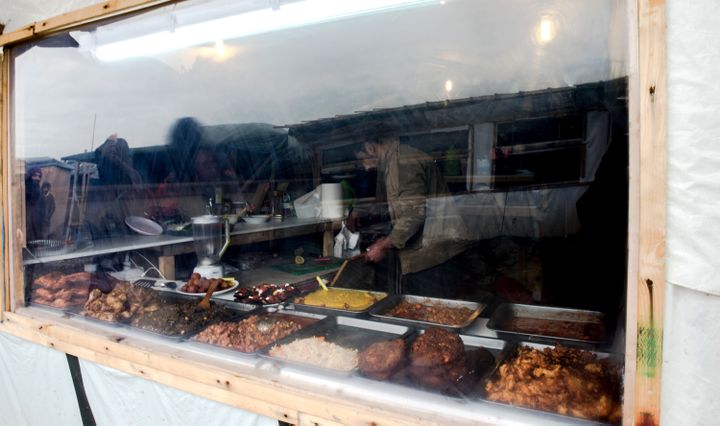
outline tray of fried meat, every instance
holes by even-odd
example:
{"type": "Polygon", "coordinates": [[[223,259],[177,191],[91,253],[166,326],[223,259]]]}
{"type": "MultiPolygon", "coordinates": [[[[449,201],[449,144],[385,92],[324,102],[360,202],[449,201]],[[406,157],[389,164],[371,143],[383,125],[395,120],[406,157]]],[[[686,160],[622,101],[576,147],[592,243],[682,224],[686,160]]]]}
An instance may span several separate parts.
{"type": "Polygon", "coordinates": [[[518,342],[509,345],[503,350],[497,367],[485,379],[481,386],[477,387],[479,398],[492,402],[532,410],[539,410],[561,416],[567,420],[571,417],[612,424],[618,423],[621,419],[622,409],[621,398],[621,357],[618,355],[558,345],[551,345],[529,342],[518,342]]]}
{"type": "Polygon", "coordinates": [[[467,327],[474,322],[487,305],[483,303],[410,295],[393,295],[370,309],[370,315],[383,320],[397,323],[401,323],[417,327],[442,327],[457,330],[467,327]]]}
{"type": "Polygon", "coordinates": [[[460,335],[454,331],[437,327],[432,327],[421,331],[408,340],[396,339],[392,341],[373,344],[359,354],[359,374],[372,379],[387,381],[435,393],[458,397],[463,397],[471,394],[481,378],[494,369],[498,358],[507,343],[501,340],[472,336],[460,335]]]}
{"type": "Polygon", "coordinates": [[[269,345],[277,341],[315,324],[326,317],[325,315],[297,311],[275,307],[264,307],[252,311],[232,321],[222,321],[214,323],[192,337],[191,342],[206,346],[211,345],[214,351],[230,353],[256,354],[269,345]]]}
{"type": "Polygon", "coordinates": [[[313,326],[300,331],[265,348],[260,354],[267,358],[300,367],[346,375],[352,374],[358,367],[358,354],[374,343],[406,338],[413,332],[411,328],[399,325],[389,324],[349,317],[329,317],[313,326]]]}

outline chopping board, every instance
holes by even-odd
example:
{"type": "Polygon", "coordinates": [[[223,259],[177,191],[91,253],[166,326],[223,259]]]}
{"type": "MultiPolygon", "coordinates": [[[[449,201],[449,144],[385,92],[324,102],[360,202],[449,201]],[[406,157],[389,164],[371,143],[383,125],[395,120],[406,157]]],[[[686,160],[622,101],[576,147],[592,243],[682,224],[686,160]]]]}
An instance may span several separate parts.
{"type": "Polygon", "coordinates": [[[319,262],[311,259],[306,260],[306,262],[300,265],[293,263],[289,263],[273,265],[271,267],[277,270],[295,275],[304,275],[338,268],[343,263],[343,259],[330,258],[332,260],[319,262]]]}

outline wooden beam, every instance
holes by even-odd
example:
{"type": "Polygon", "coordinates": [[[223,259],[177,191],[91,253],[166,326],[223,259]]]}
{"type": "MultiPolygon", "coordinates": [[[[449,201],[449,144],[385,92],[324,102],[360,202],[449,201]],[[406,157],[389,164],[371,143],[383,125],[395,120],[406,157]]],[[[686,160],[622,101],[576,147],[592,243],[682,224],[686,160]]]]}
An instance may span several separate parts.
{"type": "Polygon", "coordinates": [[[113,16],[125,13],[162,6],[167,4],[176,3],[183,0],[110,0],[96,4],[66,13],[44,20],[35,22],[23,28],[6,34],[0,35],[0,46],[8,45],[27,40],[40,35],[47,35],[61,30],[113,16]]]}
{"type": "Polygon", "coordinates": [[[0,249],[2,252],[2,273],[0,277],[0,322],[4,321],[4,311],[10,309],[10,288],[9,269],[10,265],[9,258],[9,247],[7,235],[8,226],[7,225],[8,213],[6,195],[8,194],[7,187],[7,167],[10,163],[7,160],[8,122],[9,118],[8,110],[9,104],[9,83],[8,79],[9,59],[9,51],[0,52],[0,160],[0,202],[0,208],[2,208],[2,246],[0,249]]]}
{"type": "Polygon", "coordinates": [[[8,33],[0,35],[0,46],[8,45],[17,42],[27,39],[33,36],[34,32],[34,24],[31,24],[18,30],[8,33]]]}
{"type": "Polygon", "coordinates": [[[637,318],[636,329],[629,324],[628,333],[636,332],[636,356],[634,412],[634,423],[638,425],[658,425],[660,421],[660,405],[665,267],[667,144],[667,77],[665,0],[638,0],[638,84],[636,93],[639,110],[639,192],[637,270],[635,277],[637,318]]]}
{"type": "Polygon", "coordinates": [[[81,322],[36,310],[20,308],[17,313],[8,313],[6,321],[0,324],[0,331],[106,366],[187,392],[294,424],[325,424],[432,425],[450,422],[454,424],[476,424],[476,422],[446,418],[444,413],[428,413],[408,412],[405,407],[392,406],[381,402],[370,404],[357,401],[348,396],[327,394],[283,383],[267,371],[258,373],[257,368],[248,365],[246,369],[236,364],[178,348],[176,344],[117,335],[112,328],[91,327],[81,322]]]}

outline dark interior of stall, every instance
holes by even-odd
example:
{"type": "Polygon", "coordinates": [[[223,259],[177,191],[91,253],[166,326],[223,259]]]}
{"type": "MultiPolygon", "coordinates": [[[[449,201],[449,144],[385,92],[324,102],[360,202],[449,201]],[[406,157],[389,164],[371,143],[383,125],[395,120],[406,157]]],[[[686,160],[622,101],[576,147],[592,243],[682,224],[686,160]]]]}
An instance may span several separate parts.
{"type": "MultiPolygon", "coordinates": [[[[57,229],[45,239],[75,238],[91,242],[133,233],[122,221],[132,207],[125,199],[142,200],[146,216],[164,224],[189,219],[188,210],[201,214],[214,201],[218,188],[226,194],[239,194],[249,202],[261,186],[266,189],[254,211],[270,213],[273,189],[280,187],[293,200],[322,183],[341,183],[345,200],[351,209],[364,211],[359,223],[361,249],[389,231],[388,209],[376,200],[377,172],[364,170],[355,156],[362,143],[372,137],[379,126],[400,134],[400,142],[429,153],[445,177],[450,193],[459,199],[491,196],[504,198],[504,207],[480,221],[495,224],[493,232],[483,232],[466,254],[473,268],[458,275],[456,298],[470,300],[492,297],[501,301],[538,303],[602,311],[613,319],[623,310],[626,261],[628,177],[627,107],[624,98],[627,82],[622,79],[558,89],[463,99],[385,109],[280,126],[256,123],[203,126],[192,118],[179,119],[171,131],[166,145],[104,152],[104,145],[91,152],[62,158],[70,164],[87,163],[96,166],[83,173],[71,168],[70,189],[85,183],[82,194],[88,210],[82,225],[67,207],[64,229],[57,229]],[[564,209],[574,209],[580,227],[547,233],[536,223],[531,232],[512,226],[523,218],[508,213],[513,197],[528,205],[526,194],[561,192],[568,188],[581,188],[581,195],[564,209]],[[606,140],[601,149],[588,150],[588,114],[592,112],[601,112],[606,140]],[[491,143],[480,143],[472,125],[492,122],[491,143]],[[591,155],[600,158],[595,170],[587,170],[591,155]]],[[[249,257],[286,256],[298,251],[322,258],[322,248],[315,240],[302,237],[230,248],[224,259],[232,266],[249,257]]],[[[180,256],[176,263],[179,279],[188,277],[196,261],[193,253],[180,256]]],[[[377,271],[374,290],[394,290],[394,274],[377,271]]],[[[102,261],[105,265],[122,268],[123,256],[118,254],[102,261]]],[[[227,213],[232,200],[220,200],[227,213]]],[[[474,216],[472,200],[466,215],[474,216]]],[[[75,202],[72,195],[64,197],[69,205],[75,202]]]]}

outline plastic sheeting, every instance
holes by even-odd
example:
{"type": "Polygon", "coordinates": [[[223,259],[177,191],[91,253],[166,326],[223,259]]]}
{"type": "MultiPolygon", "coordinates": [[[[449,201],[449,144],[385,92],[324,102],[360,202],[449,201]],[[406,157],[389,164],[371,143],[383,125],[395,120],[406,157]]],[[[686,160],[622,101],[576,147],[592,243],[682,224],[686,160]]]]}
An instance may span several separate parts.
{"type": "MultiPolygon", "coordinates": [[[[80,359],[84,385],[90,405],[97,424],[104,425],[128,424],[139,426],[171,425],[175,426],[192,425],[277,426],[276,420],[255,414],[196,396],[80,359]]],[[[62,426],[81,425],[82,421],[67,359],[65,354],[0,332],[0,414],[0,426],[47,425],[62,426]]]]}
{"type": "Polygon", "coordinates": [[[720,12],[720,3],[712,0],[685,2],[674,0],[668,2],[668,88],[669,92],[668,147],[669,168],[668,172],[667,275],[668,282],[720,296],[720,264],[717,260],[720,256],[720,197],[720,84],[716,83],[720,64],[720,31],[717,26],[717,17],[720,12]]]}
{"type": "Polygon", "coordinates": [[[670,284],[666,286],[666,299],[668,303],[665,310],[665,323],[663,365],[663,377],[661,411],[661,425],[717,425],[720,417],[720,402],[717,397],[720,393],[720,369],[717,364],[720,358],[720,298],[711,294],[703,293],[670,284]]]}
{"type": "Polygon", "coordinates": [[[720,392],[720,328],[720,282],[717,278],[720,271],[719,207],[720,175],[720,87],[717,83],[717,75],[720,68],[720,29],[717,25],[720,3],[713,0],[684,1],[670,0],[667,4],[668,89],[669,93],[668,146],[667,273],[661,414],[662,425],[716,425],[720,416],[720,403],[716,397],[720,392]]]}
{"type": "Polygon", "coordinates": [[[238,426],[277,426],[277,421],[203,398],[83,360],[79,360],[87,396],[96,421],[98,425],[125,424],[139,426],[146,425],[150,426],[165,425],[180,426],[184,425],[223,426],[229,425],[238,426]]]}
{"type": "Polygon", "coordinates": [[[82,422],[66,356],[65,354],[0,332],[0,414],[0,426],[49,425],[63,426],[68,425],[81,425],[82,422]]]}

